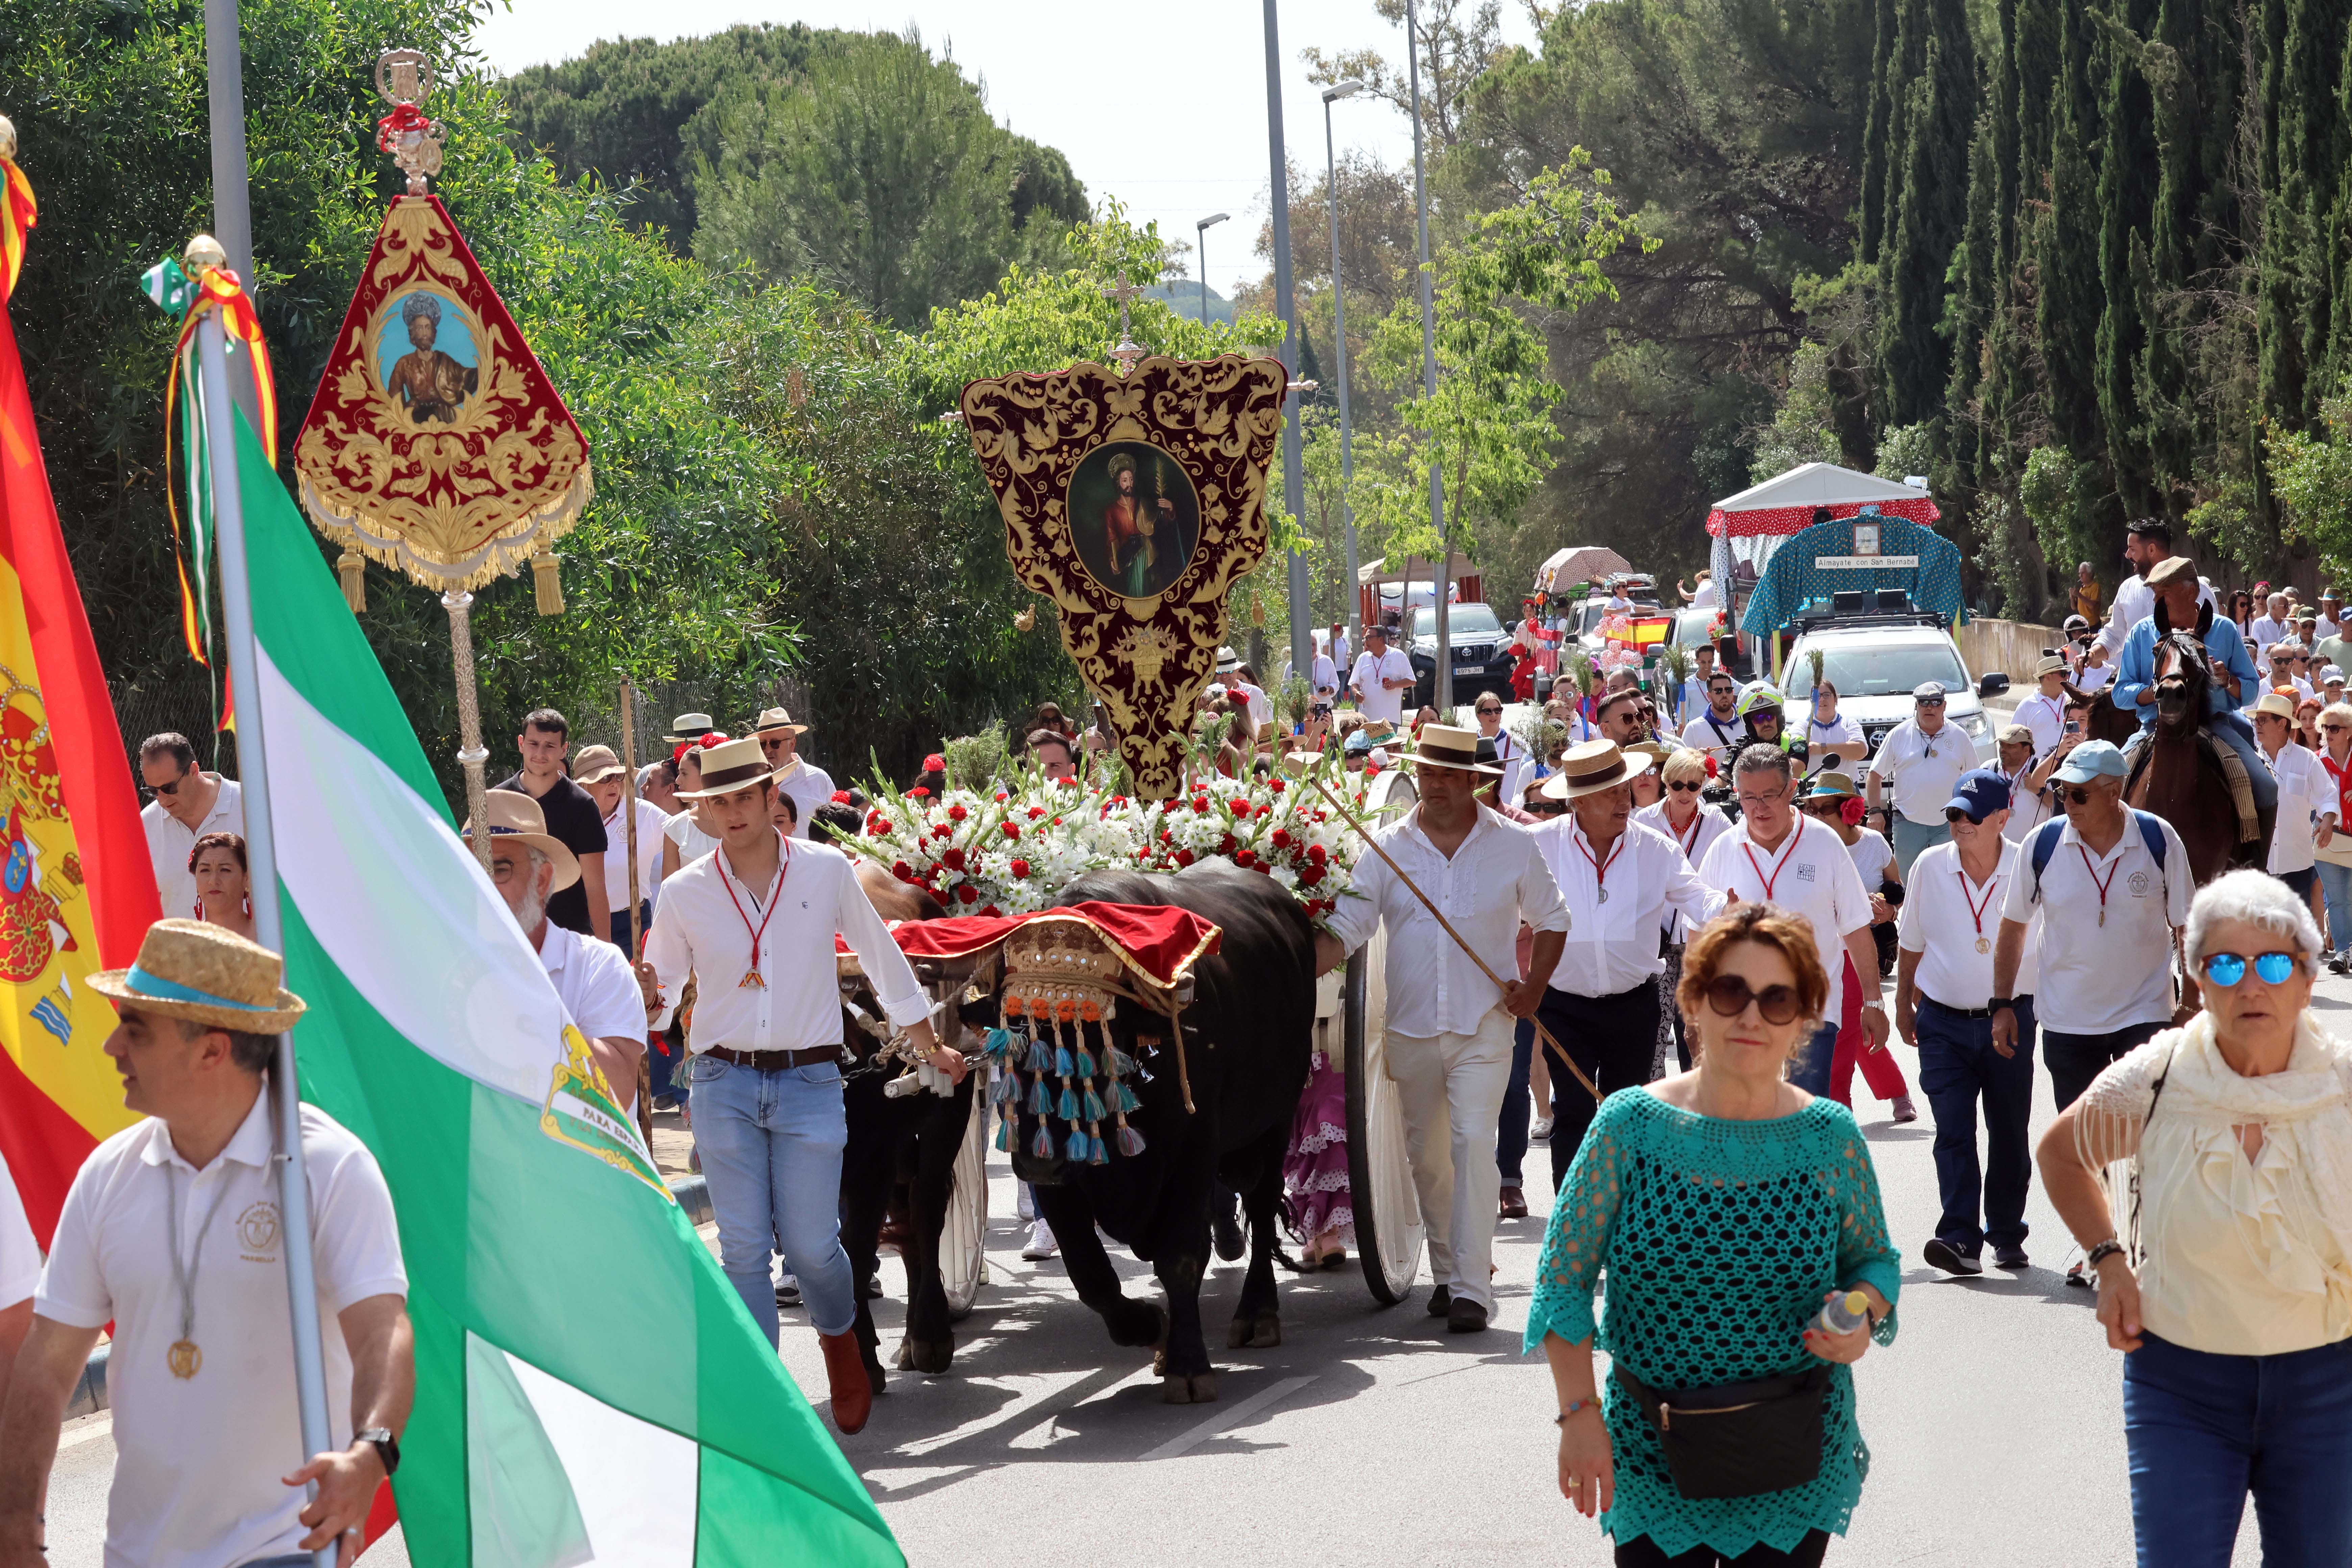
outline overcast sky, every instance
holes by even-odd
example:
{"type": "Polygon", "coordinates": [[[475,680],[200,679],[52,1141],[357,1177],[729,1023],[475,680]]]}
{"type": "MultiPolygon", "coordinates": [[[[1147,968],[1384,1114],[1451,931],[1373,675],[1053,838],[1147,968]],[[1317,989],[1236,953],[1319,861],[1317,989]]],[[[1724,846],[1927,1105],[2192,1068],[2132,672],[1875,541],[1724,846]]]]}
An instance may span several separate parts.
{"type": "MultiPolygon", "coordinates": [[[[985,88],[992,113],[1013,131],[1063,151],[1096,203],[1116,195],[1138,224],[1158,219],[1163,235],[1192,239],[1197,219],[1224,210],[1234,219],[1208,232],[1208,275],[1212,287],[1230,295],[1235,281],[1265,272],[1252,252],[1265,215],[1269,173],[1263,5],[1247,0],[1198,0],[1174,5],[1113,6],[1059,0],[668,0],[656,7],[617,0],[511,0],[511,8],[482,26],[476,38],[493,67],[505,71],[574,57],[598,38],[654,33],[666,38],[707,34],[738,23],[801,21],[818,27],[898,31],[912,23],[935,52],[948,52],[985,88]]],[[[1379,48],[1402,66],[1402,29],[1381,21],[1369,0],[1282,0],[1279,21],[1284,116],[1292,160],[1310,174],[1324,160],[1323,105],[1301,62],[1300,49],[1379,48]]],[[[1411,127],[1402,114],[1367,96],[1332,105],[1339,148],[1363,147],[1396,166],[1411,161],[1411,127]]],[[[1507,7],[1504,31],[1512,42],[1532,41],[1523,12],[1507,7]]]]}

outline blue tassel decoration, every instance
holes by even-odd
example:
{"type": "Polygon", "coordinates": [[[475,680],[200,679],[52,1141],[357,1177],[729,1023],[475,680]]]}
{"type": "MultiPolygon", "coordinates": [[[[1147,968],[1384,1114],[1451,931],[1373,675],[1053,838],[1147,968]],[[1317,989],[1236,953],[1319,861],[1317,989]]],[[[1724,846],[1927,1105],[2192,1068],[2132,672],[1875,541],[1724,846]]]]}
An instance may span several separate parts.
{"type": "Polygon", "coordinates": [[[1095,1166],[1108,1163],[1108,1154],[1104,1142],[1097,1129],[1090,1133],[1087,1163],[1095,1166]]]}
{"type": "Polygon", "coordinates": [[[1028,1068],[1032,1073],[1043,1073],[1050,1070],[1052,1060],[1051,1049],[1041,1037],[1032,1037],[1029,1047],[1028,1068]]]}
{"type": "Polygon", "coordinates": [[[1055,1149],[1052,1135],[1048,1128],[1041,1125],[1034,1136],[1031,1148],[1034,1155],[1039,1158],[1049,1159],[1054,1158],[1055,1149]]]}
{"type": "Polygon", "coordinates": [[[1078,1120],[1078,1109],[1076,1098],[1072,1089],[1066,1084],[1060,1092],[1057,1113],[1062,1121],[1074,1122],[1078,1120]]]}
{"type": "Polygon", "coordinates": [[[994,1145],[997,1152],[1009,1153],[1012,1146],[1012,1122],[1009,1118],[1000,1120],[994,1145]]]}
{"type": "Polygon", "coordinates": [[[1123,1050],[1114,1047],[1109,1053],[1109,1075],[1114,1078],[1136,1075],[1139,1069],[1135,1059],[1123,1050]]]}
{"type": "Polygon", "coordinates": [[[1097,1122],[1108,1117],[1103,1102],[1090,1083],[1085,1089],[1083,1095],[1083,1107],[1086,1119],[1090,1122],[1097,1122]]]}
{"type": "Polygon", "coordinates": [[[1121,1154],[1131,1158],[1139,1156],[1143,1152],[1145,1146],[1143,1136],[1136,1130],[1122,1123],[1118,1129],[1116,1139],[1121,1154]]]}
{"type": "Polygon", "coordinates": [[[1061,1045],[1056,1047],[1054,1071],[1058,1076],[1066,1078],[1072,1076],[1074,1071],[1072,1052],[1066,1045],[1061,1045]]]}
{"type": "Polygon", "coordinates": [[[1054,1108],[1050,1087],[1042,1077],[1034,1080],[1028,1107],[1032,1113],[1041,1116],[1049,1115],[1054,1108]]]}
{"type": "Polygon", "coordinates": [[[1070,1163],[1087,1163],[1089,1151],[1089,1140],[1085,1132],[1074,1129],[1067,1134],[1065,1144],[1065,1157],[1070,1163]]]}
{"type": "Polygon", "coordinates": [[[1003,1105],[1016,1102],[1020,1092],[1020,1085],[1017,1074],[1010,1069],[1004,1069],[998,1072],[992,1082],[991,1091],[992,1102],[1003,1105]]]}
{"type": "Polygon", "coordinates": [[[1090,1079],[1098,1075],[1094,1056],[1082,1045],[1075,1051],[1076,1076],[1081,1079],[1090,1079]]]}
{"type": "Polygon", "coordinates": [[[1139,1107],[1139,1101],[1133,1090],[1122,1082],[1112,1085],[1112,1099],[1116,1111],[1122,1114],[1137,1110],[1139,1107]]]}

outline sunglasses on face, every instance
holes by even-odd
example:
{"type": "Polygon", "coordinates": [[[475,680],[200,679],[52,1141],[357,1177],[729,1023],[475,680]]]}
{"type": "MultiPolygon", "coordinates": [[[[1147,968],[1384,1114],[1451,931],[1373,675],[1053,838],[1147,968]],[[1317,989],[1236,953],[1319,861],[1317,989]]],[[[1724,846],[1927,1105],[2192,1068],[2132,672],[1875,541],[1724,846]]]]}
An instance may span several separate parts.
{"type": "Polygon", "coordinates": [[[2076,805],[2086,805],[2095,798],[2093,791],[2089,787],[2082,785],[2069,786],[2063,793],[2064,798],[2069,804],[2076,805]]]}
{"type": "Polygon", "coordinates": [[[1823,817],[1832,817],[1840,815],[1842,810],[1842,801],[1833,797],[1819,800],[1808,799],[1801,807],[1807,814],[1823,817]]]}
{"type": "Polygon", "coordinates": [[[152,795],[161,797],[175,797],[183,785],[187,782],[187,775],[184,774],[181,778],[162,785],[149,786],[152,795]]]}
{"type": "Polygon", "coordinates": [[[1776,984],[1753,992],[1745,978],[1723,973],[1707,981],[1705,993],[1710,1010],[1723,1017],[1738,1017],[1752,1001],[1766,1022],[1783,1026],[1794,1021],[1800,1013],[1800,999],[1794,988],[1786,984],[1776,984]]]}
{"type": "Polygon", "coordinates": [[[1940,710],[1946,707],[1945,700],[1919,700],[1915,702],[1916,707],[1921,709],[1934,709],[1940,710]]]}
{"type": "Polygon", "coordinates": [[[1568,809],[1565,803],[1545,800],[1537,800],[1528,804],[1524,807],[1529,814],[1547,816],[1563,815],[1568,809]]]}
{"type": "MultiPolygon", "coordinates": [[[[2227,952],[2207,954],[2201,963],[2202,972],[2209,982],[2223,987],[2233,987],[2242,980],[2250,962],[2244,955],[2227,952]]],[[[2284,983],[2294,971],[2297,955],[2284,952],[2268,952],[2251,960],[2256,976],[2263,983],[2273,985],[2284,983]]]]}
{"type": "Polygon", "coordinates": [[[2319,727],[2323,732],[2331,733],[2342,733],[2352,727],[2339,722],[2332,724],[2323,723],[2319,727]]]}
{"type": "Polygon", "coordinates": [[[1946,816],[1948,824],[1956,825],[1964,821],[1973,825],[1980,826],[1983,819],[1958,807],[1947,806],[1946,816]]]}
{"type": "Polygon", "coordinates": [[[1699,793],[1703,788],[1703,782],[1695,780],[1676,780],[1666,783],[1665,787],[1668,791],[1678,793],[1699,793]]]}
{"type": "Polygon", "coordinates": [[[1502,710],[1499,706],[1493,707],[1480,706],[1474,710],[1480,716],[1498,716],[1502,710]]]}

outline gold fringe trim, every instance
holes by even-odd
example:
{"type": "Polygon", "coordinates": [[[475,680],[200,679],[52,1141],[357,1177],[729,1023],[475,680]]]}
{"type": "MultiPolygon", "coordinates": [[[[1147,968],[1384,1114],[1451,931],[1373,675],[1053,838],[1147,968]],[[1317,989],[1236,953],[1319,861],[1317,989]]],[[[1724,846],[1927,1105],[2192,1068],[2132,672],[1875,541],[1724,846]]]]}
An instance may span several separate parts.
{"type": "Polygon", "coordinates": [[[520,515],[479,551],[460,560],[440,560],[418,553],[402,534],[380,534],[374,519],[339,511],[320,494],[307,476],[300,476],[300,499],[314,525],[331,539],[345,541],[348,548],[402,574],[414,582],[440,590],[473,591],[510,574],[574,527],[594,493],[593,467],[585,461],[564,493],[543,507],[520,515]]]}
{"type": "Polygon", "coordinates": [[[563,614],[564,606],[559,574],[560,560],[551,551],[542,548],[531,557],[531,562],[537,613],[543,617],[563,614]]]}

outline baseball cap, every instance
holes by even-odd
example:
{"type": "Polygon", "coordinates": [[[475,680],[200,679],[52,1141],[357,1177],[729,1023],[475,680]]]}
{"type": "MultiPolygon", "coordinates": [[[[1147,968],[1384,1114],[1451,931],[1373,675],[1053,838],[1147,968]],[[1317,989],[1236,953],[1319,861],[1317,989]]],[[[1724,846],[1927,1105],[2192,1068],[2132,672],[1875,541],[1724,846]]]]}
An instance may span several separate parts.
{"type": "Polygon", "coordinates": [[[1947,809],[1959,809],[1979,823],[1991,812],[2007,808],[2011,802],[2009,783],[1999,773],[1983,769],[1973,769],[1960,775],[1954,785],[1954,795],[1948,803],[1947,809]]]}
{"type": "Polygon", "coordinates": [[[2346,679],[2346,673],[2342,668],[2334,664],[2329,664],[2321,669],[2321,680],[2323,684],[2334,681],[2342,681],[2346,679]]]}
{"type": "Polygon", "coordinates": [[[2110,742],[2088,741],[2079,744],[2071,752],[2054,777],[2056,782],[2084,784],[2103,776],[2121,779],[2127,776],[2128,770],[2121,751],[2110,742]]]}

